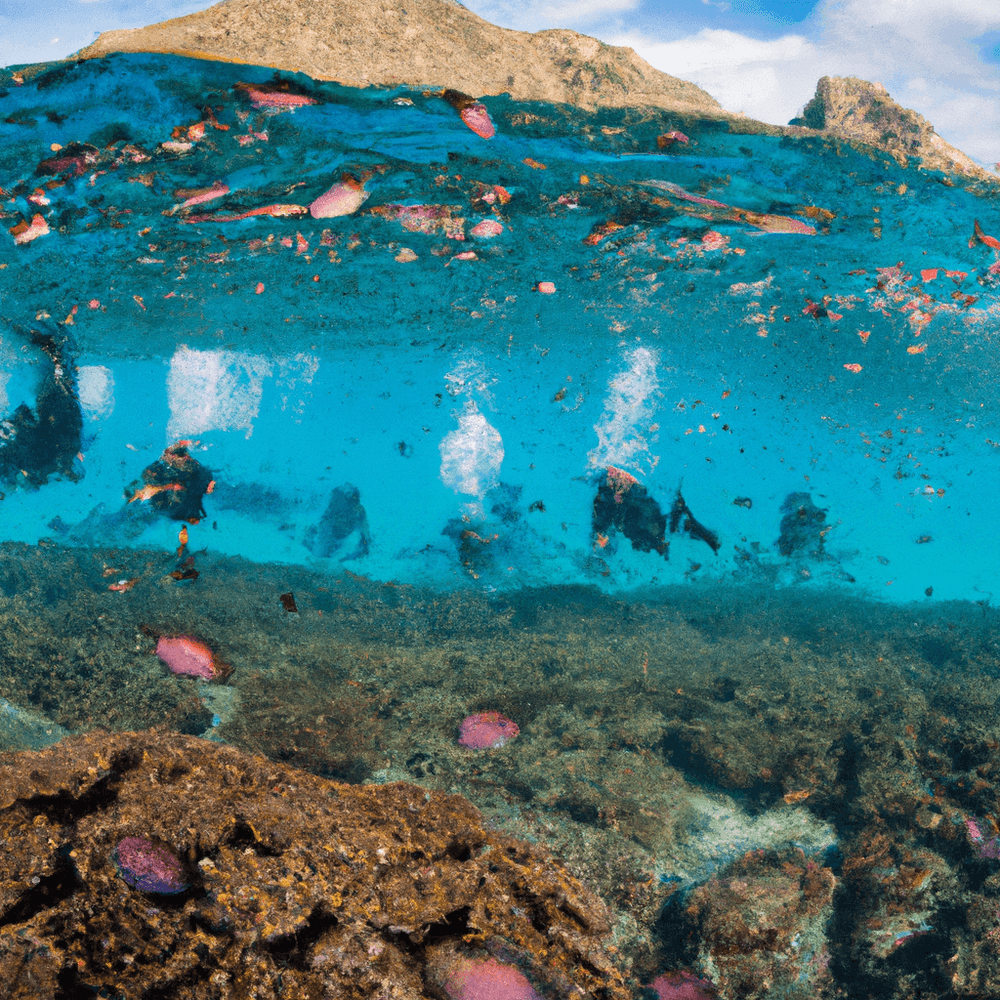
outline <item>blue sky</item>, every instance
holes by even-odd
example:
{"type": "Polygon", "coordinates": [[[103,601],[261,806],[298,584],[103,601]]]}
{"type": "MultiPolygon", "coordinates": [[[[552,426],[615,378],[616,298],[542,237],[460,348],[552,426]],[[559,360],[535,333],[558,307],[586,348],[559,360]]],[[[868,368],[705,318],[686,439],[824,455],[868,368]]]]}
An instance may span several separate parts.
{"type": "MultiPolygon", "coordinates": [[[[812,96],[820,75],[853,75],[882,83],[896,101],[921,113],[944,138],[986,166],[1000,162],[1000,2],[996,0],[574,0],[465,0],[467,7],[493,23],[526,31],[565,26],[614,44],[629,45],[656,68],[701,85],[727,108],[774,124],[786,124],[812,96]]],[[[0,64],[62,58],[91,41],[100,30],[144,25],[208,7],[202,0],[0,0],[0,64]]],[[[346,2],[350,0],[304,0],[308,3],[346,2]]]]}

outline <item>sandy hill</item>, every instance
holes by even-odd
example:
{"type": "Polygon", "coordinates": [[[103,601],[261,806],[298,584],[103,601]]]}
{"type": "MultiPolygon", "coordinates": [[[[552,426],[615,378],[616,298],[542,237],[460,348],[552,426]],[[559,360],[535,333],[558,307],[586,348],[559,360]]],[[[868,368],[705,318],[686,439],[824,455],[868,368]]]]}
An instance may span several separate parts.
{"type": "Polygon", "coordinates": [[[496,27],[452,0],[225,0],[203,11],[142,28],[106,32],[77,55],[88,58],[116,52],[160,52],[272,66],[355,87],[380,86],[448,87],[476,96],[508,93],[515,99],[566,103],[584,107],[652,106],[704,113],[721,112],[721,106],[700,87],[654,69],[629,48],[612,46],[570,30],[522,32],[496,27]]]}

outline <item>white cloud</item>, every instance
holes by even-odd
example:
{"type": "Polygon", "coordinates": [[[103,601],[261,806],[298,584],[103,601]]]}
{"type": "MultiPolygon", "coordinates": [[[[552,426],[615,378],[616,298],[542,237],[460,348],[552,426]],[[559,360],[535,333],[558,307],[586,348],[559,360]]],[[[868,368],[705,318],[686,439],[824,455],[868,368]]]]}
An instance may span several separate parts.
{"type": "Polygon", "coordinates": [[[707,28],[690,37],[668,42],[643,42],[643,49],[654,54],[660,62],[669,63],[673,75],[723,68],[737,70],[746,64],[780,62],[816,56],[816,48],[802,35],[789,35],[773,40],[757,40],[733,31],[707,28]]]}
{"type": "Polygon", "coordinates": [[[703,29],[693,36],[662,43],[633,34],[608,40],[616,44],[630,45],[641,57],[660,70],[702,86],[728,110],[743,113],[773,124],[786,124],[814,94],[816,82],[821,75],[840,73],[836,60],[803,35],[792,34],[771,40],[755,39],[730,30],[703,29]]]}
{"type": "Polygon", "coordinates": [[[571,28],[583,31],[590,25],[618,14],[630,12],[640,7],[642,0],[541,0],[470,0],[465,5],[482,18],[500,26],[529,31],[535,31],[550,27],[571,28]]]}
{"type": "Polygon", "coordinates": [[[819,7],[809,35],[793,34],[763,41],[729,30],[704,29],[688,37],[665,41],[634,33],[604,40],[630,46],[657,69],[699,84],[726,108],[774,124],[786,124],[812,98],[819,77],[853,75],[884,84],[895,101],[922,114],[943,138],[987,166],[1000,161],[1000,68],[980,63],[973,39],[987,32],[1000,29],[1000,5],[973,0],[942,0],[932,5],[923,0],[888,0],[872,5],[869,0],[828,0],[819,7]]]}

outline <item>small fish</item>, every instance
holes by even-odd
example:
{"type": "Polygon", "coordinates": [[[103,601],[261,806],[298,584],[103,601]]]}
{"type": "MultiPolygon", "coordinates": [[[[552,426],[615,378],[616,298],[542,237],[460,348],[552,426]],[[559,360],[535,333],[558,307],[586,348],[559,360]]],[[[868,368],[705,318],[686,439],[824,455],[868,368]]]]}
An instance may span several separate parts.
{"type": "Polygon", "coordinates": [[[484,219],[473,227],[470,232],[473,236],[489,238],[499,235],[503,232],[503,225],[494,219],[484,219]]]}
{"type": "Polygon", "coordinates": [[[495,128],[485,106],[479,102],[474,102],[460,111],[460,117],[464,124],[480,137],[486,139],[491,139],[495,134],[495,128]]]}
{"type": "Polygon", "coordinates": [[[368,199],[370,192],[365,190],[365,177],[359,179],[345,172],[339,181],[318,197],[309,206],[309,213],[314,218],[333,218],[352,214],[368,199]]]}
{"type": "Polygon", "coordinates": [[[690,140],[684,133],[674,130],[662,134],[657,137],[657,146],[661,149],[668,149],[678,142],[682,144],[688,144],[690,140]]]}
{"type": "Polygon", "coordinates": [[[191,216],[180,221],[189,224],[208,222],[227,222],[238,221],[257,216],[270,216],[279,217],[301,215],[309,211],[306,207],[294,204],[273,204],[252,209],[241,213],[230,215],[221,215],[203,214],[191,216]]]}
{"type": "Polygon", "coordinates": [[[171,215],[179,210],[211,201],[230,193],[230,188],[225,183],[218,183],[206,188],[192,189],[178,189],[174,195],[186,199],[168,210],[164,214],[171,215]]]}
{"type": "Polygon", "coordinates": [[[974,248],[977,243],[982,243],[990,247],[995,250],[1000,251],[1000,240],[992,236],[985,234],[980,225],[978,220],[974,220],[974,230],[973,235],[969,240],[968,245],[970,249],[974,248]]]}
{"type": "Polygon", "coordinates": [[[293,111],[300,107],[318,104],[316,100],[305,95],[295,94],[276,86],[270,85],[254,85],[239,83],[236,88],[243,91],[250,98],[252,105],[256,108],[262,108],[277,111],[293,111]]]}
{"type": "Polygon", "coordinates": [[[138,501],[146,501],[163,492],[168,491],[179,491],[185,488],[180,483],[171,483],[162,485],[146,485],[135,492],[128,502],[131,503],[138,501]]]}
{"type": "Polygon", "coordinates": [[[468,128],[484,139],[491,139],[495,134],[495,127],[484,104],[465,94],[451,89],[446,89],[441,94],[442,98],[458,111],[461,119],[468,128]]]}
{"type": "Polygon", "coordinates": [[[17,245],[22,245],[32,241],[40,236],[49,234],[50,230],[43,216],[37,213],[32,218],[30,223],[23,221],[8,229],[17,245]]]}

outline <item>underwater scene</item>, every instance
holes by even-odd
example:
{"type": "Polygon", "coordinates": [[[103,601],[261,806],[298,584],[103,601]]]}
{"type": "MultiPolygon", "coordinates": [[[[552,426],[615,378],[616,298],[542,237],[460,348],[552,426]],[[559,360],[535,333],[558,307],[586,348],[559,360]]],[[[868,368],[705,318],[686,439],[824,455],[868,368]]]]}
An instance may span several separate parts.
{"type": "Polygon", "coordinates": [[[0,69],[0,739],[5,861],[0,863],[0,974],[15,998],[360,997],[482,1000],[1000,997],[1000,417],[1000,188],[961,182],[856,143],[663,110],[577,108],[436,90],[354,89],[268,68],[152,54],[0,69]]]}

